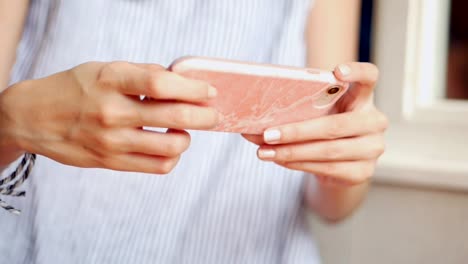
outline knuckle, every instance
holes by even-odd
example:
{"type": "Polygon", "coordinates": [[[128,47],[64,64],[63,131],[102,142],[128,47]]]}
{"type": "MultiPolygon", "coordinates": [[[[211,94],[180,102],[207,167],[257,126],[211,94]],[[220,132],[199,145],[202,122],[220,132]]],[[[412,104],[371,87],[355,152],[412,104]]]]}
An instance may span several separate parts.
{"type": "Polygon", "coordinates": [[[180,105],[176,107],[177,108],[173,111],[172,118],[173,122],[180,125],[185,126],[191,123],[191,122],[193,118],[193,113],[189,107],[182,105],[180,105]]]}
{"type": "Polygon", "coordinates": [[[373,64],[369,63],[369,67],[372,78],[371,78],[373,82],[377,82],[377,81],[379,78],[379,70],[377,66],[373,64]]]}
{"type": "Polygon", "coordinates": [[[366,82],[375,83],[376,83],[379,77],[379,70],[377,66],[371,63],[358,63],[358,69],[360,72],[362,77],[368,81],[366,82]]]}
{"type": "Polygon", "coordinates": [[[381,144],[376,144],[376,147],[374,151],[374,157],[377,158],[381,156],[385,151],[385,143],[383,142],[379,143],[381,144]]]}
{"type": "Polygon", "coordinates": [[[157,173],[162,174],[167,174],[171,172],[174,167],[176,163],[172,160],[170,159],[166,159],[161,162],[157,169],[157,173]]]}
{"type": "Polygon", "coordinates": [[[366,164],[368,165],[363,166],[362,176],[361,180],[363,181],[368,179],[372,177],[374,174],[375,170],[375,166],[373,164],[369,163],[366,164]]]}
{"type": "Polygon", "coordinates": [[[106,168],[113,169],[115,168],[113,159],[109,156],[105,155],[100,155],[95,158],[95,161],[98,167],[102,168],[106,168]]]}
{"type": "Polygon", "coordinates": [[[353,182],[358,183],[363,182],[372,177],[374,172],[374,166],[372,166],[369,164],[364,164],[366,165],[361,165],[351,171],[349,176],[353,182]]]}
{"type": "Polygon", "coordinates": [[[181,153],[187,150],[190,145],[191,141],[191,140],[190,136],[186,135],[184,135],[182,139],[178,141],[182,142],[180,144],[181,148],[180,149],[180,153],[181,153]]]}
{"type": "Polygon", "coordinates": [[[188,144],[187,140],[183,140],[177,139],[179,140],[173,140],[168,143],[166,147],[166,152],[168,156],[175,156],[179,155],[187,149],[188,145],[188,144]]]}
{"type": "Polygon", "coordinates": [[[85,62],[81,64],[80,64],[76,67],[87,67],[85,68],[94,67],[95,65],[99,65],[101,63],[94,61],[89,61],[85,62]]]}
{"type": "Polygon", "coordinates": [[[83,144],[82,146],[89,156],[89,158],[90,162],[88,167],[99,167],[101,168],[106,167],[106,160],[108,156],[108,152],[104,151],[100,148],[96,148],[97,144],[93,144],[89,146],[87,144],[83,144]]]}
{"type": "Polygon", "coordinates": [[[144,82],[145,84],[145,90],[147,94],[153,98],[162,98],[164,93],[163,88],[164,90],[164,86],[165,78],[167,73],[163,71],[157,71],[153,72],[149,72],[146,75],[144,82]]]}
{"type": "Polygon", "coordinates": [[[122,61],[112,61],[106,65],[108,69],[115,71],[120,70],[118,69],[124,68],[130,65],[128,62],[122,61]]]}
{"type": "Polygon", "coordinates": [[[294,150],[290,147],[280,147],[282,148],[278,148],[277,151],[278,159],[285,161],[290,161],[294,160],[295,155],[294,150]]]}
{"type": "Polygon", "coordinates": [[[340,119],[334,118],[329,121],[329,123],[327,131],[325,133],[325,137],[328,139],[333,139],[340,138],[343,132],[342,132],[345,127],[344,122],[340,119]]]}
{"type": "Polygon", "coordinates": [[[156,72],[163,71],[166,69],[161,65],[157,64],[146,64],[146,69],[152,72],[156,72]]]}
{"type": "Polygon", "coordinates": [[[97,139],[97,145],[101,148],[108,151],[113,150],[115,150],[117,147],[118,143],[115,139],[114,137],[107,133],[102,133],[97,139]]]}
{"type": "Polygon", "coordinates": [[[128,64],[128,63],[120,61],[115,61],[106,64],[101,68],[98,74],[97,79],[98,84],[103,87],[108,87],[112,86],[113,82],[114,79],[115,81],[115,76],[119,69],[123,67],[128,64]]]}
{"type": "Polygon", "coordinates": [[[118,117],[115,113],[115,109],[117,109],[112,105],[108,104],[104,104],[99,107],[99,108],[97,116],[98,121],[102,127],[112,127],[118,124],[118,117]]]}
{"type": "Polygon", "coordinates": [[[175,141],[171,141],[166,144],[165,154],[168,156],[174,156],[179,154],[179,151],[180,147],[179,147],[177,142],[175,141]]]}
{"type": "Polygon", "coordinates": [[[385,149],[385,144],[383,140],[383,137],[379,136],[375,136],[366,143],[363,145],[367,146],[365,150],[366,151],[364,155],[363,154],[361,158],[369,160],[374,160],[381,156],[384,153],[385,149]]]}
{"type": "Polygon", "coordinates": [[[324,168],[326,175],[329,175],[338,176],[342,175],[342,170],[339,164],[332,162],[328,163],[327,163],[324,168]]]}
{"type": "Polygon", "coordinates": [[[81,71],[85,69],[88,70],[93,70],[93,72],[97,72],[99,74],[102,70],[103,66],[107,63],[103,62],[93,61],[89,61],[78,65],[70,70],[75,71],[81,71]]]}
{"type": "Polygon", "coordinates": [[[324,148],[324,152],[327,158],[331,160],[336,160],[340,159],[343,155],[343,149],[339,146],[336,144],[328,144],[330,145],[324,148]]]}
{"type": "Polygon", "coordinates": [[[281,133],[284,138],[283,140],[288,141],[296,141],[300,139],[300,130],[299,126],[295,125],[290,125],[292,126],[287,126],[283,128],[282,129],[281,133]]]}
{"type": "Polygon", "coordinates": [[[83,160],[83,165],[82,163],[81,167],[88,168],[103,168],[103,165],[99,157],[100,156],[94,155],[88,155],[87,159],[83,160]]]}
{"type": "Polygon", "coordinates": [[[361,182],[367,178],[363,173],[363,171],[359,169],[355,169],[357,170],[351,170],[348,176],[349,178],[352,182],[357,183],[361,182]]]}
{"type": "Polygon", "coordinates": [[[389,121],[386,115],[380,112],[378,112],[377,117],[377,122],[379,131],[383,131],[387,129],[389,125],[389,121]]]}
{"type": "Polygon", "coordinates": [[[112,75],[103,68],[99,73],[97,79],[97,85],[100,87],[105,88],[109,88],[113,87],[114,81],[114,79],[112,75]]]}
{"type": "Polygon", "coordinates": [[[219,115],[217,111],[213,108],[201,108],[195,107],[197,108],[185,108],[185,113],[181,117],[181,122],[186,125],[196,126],[201,129],[210,129],[217,125],[219,121],[219,115]]]}
{"type": "Polygon", "coordinates": [[[155,97],[157,94],[157,86],[156,79],[154,75],[149,73],[150,72],[145,72],[142,78],[144,80],[142,80],[144,87],[143,86],[144,91],[144,95],[150,96],[151,97],[155,97]]]}

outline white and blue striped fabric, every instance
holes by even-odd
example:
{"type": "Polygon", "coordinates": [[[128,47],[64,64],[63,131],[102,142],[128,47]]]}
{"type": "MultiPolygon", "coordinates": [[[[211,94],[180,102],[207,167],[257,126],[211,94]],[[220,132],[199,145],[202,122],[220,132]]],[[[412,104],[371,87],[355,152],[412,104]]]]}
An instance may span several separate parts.
{"type": "MultiPolygon", "coordinates": [[[[172,173],[165,176],[120,172],[101,169],[83,169],[63,165],[39,156],[33,173],[24,188],[27,192],[26,198],[10,198],[4,200],[23,211],[21,217],[0,210],[0,263],[20,264],[139,263],[318,263],[319,257],[315,244],[305,222],[305,209],[301,206],[303,173],[292,171],[257,159],[255,146],[238,135],[224,133],[191,131],[192,144],[172,173]]],[[[310,0],[32,0],[23,39],[19,47],[17,61],[12,73],[12,82],[49,75],[87,61],[107,61],[120,60],[157,63],[167,66],[175,59],[184,55],[200,55],[258,62],[303,66],[305,61],[304,28],[310,0]]],[[[6,176],[11,168],[1,174],[6,176]]]]}

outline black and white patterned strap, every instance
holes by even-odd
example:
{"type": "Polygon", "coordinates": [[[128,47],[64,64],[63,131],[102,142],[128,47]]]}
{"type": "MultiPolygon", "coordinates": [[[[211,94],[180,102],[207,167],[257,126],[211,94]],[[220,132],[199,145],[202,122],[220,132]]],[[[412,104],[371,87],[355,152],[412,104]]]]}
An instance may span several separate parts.
{"type": "MultiPolygon", "coordinates": [[[[25,195],[25,191],[20,191],[14,190],[21,186],[28,178],[33,168],[36,158],[36,154],[26,153],[17,168],[11,174],[4,178],[0,180],[0,195],[21,197],[25,195]]],[[[18,210],[8,204],[4,201],[0,199],[0,207],[12,213],[16,214],[20,214],[20,210],[18,210]]]]}

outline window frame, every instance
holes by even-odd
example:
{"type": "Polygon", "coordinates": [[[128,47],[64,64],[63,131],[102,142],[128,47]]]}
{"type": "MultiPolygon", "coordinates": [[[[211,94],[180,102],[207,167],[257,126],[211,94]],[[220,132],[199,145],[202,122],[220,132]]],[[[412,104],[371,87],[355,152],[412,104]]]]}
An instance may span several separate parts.
{"type": "Polygon", "coordinates": [[[373,62],[379,67],[381,74],[376,90],[376,105],[390,118],[390,127],[386,135],[387,147],[378,164],[375,180],[383,182],[416,185],[439,188],[448,188],[468,191],[468,101],[444,99],[448,37],[449,1],[431,0],[377,0],[374,11],[373,62]]]}

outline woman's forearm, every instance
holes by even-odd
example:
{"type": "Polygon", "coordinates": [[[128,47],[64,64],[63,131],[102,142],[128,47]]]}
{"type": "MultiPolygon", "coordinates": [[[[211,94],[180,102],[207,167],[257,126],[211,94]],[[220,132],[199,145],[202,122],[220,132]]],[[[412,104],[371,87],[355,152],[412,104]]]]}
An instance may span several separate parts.
{"type": "Polygon", "coordinates": [[[305,181],[304,187],[305,189],[305,195],[304,199],[306,206],[324,218],[331,221],[337,221],[341,220],[350,214],[361,203],[365,196],[369,187],[369,183],[367,182],[351,186],[343,184],[331,182],[323,182],[318,180],[313,175],[308,175],[305,181]]]}
{"type": "Polygon", "coordinates": [[[17,145],[10,132],[10,125],[6,110],[9,107],[4,99],[6,93],[5,90],[9,82],[11,69],[15,60],[17,47],[20,40],[23,27],[29,4],[29,0],[18,0],[14,1],[6,0],[0,0],[0,171],[10,163],[17,159],[23,152],[17,145]]]}
{"type": "MultiPolygon", "coordinates": [[[[316,0],[313,8],[310,12],[307,23],[306,39],[307,43],[307,62],[309,67],[325,69],[332,69],[341,63],[357,60],[359,25],[359,20],[361,0],[316,0]]],[[[329,182],[319,182],[315,177],[308,175],[305,185],[305,202],[308,207],[325,218],[331,220],[339,220],[350,214],[357,206],[366,194],[368,187],[367,183],[351,186],[342,185],[329,182]]]]}
{"type": "Polygon", "coordinates": [[[17,0],[13,1],[9,0],[0,0],[0,92],[6,88],[8,84],[10,76],[10,72],[16,56],[16,50],[22,34],[24,23],[28,8],[29,2],[28,0],[17,0]]]}
{"type": "Polygon", "coordinates": [[[339,63],[349,62],[357,60],[358,48],[359,23],[361,0],[316,0],[312,9],[310,10],[307,22],[306,36],[307,48],[307,62],[309,67],[325,69],[332,69],[339,63]]]}

